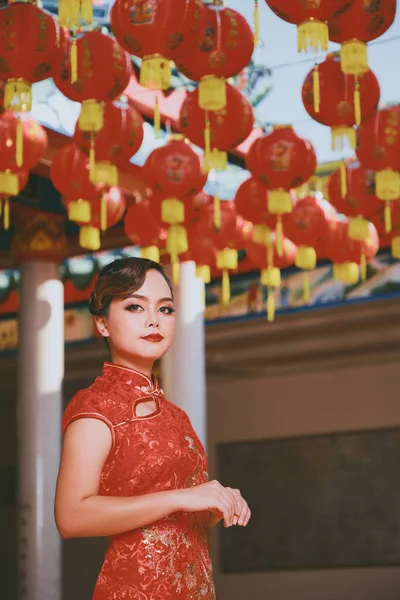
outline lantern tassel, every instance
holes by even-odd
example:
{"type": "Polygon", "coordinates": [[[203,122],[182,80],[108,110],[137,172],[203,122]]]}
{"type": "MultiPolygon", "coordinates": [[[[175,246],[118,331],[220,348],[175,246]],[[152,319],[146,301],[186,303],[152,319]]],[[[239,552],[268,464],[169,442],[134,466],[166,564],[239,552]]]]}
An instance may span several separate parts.
{"type": "Polygon", "coordinates": [[[355,119],[355,123],[358,127],[359,126],[361,122],[361,108],[360,89],[360,85],[358,80],[356,77],[355,81],[354,94],[354,105],[355,119]]]}
{"type": "Polygon", "coordinates": [[[89,158],[90,176],[90,180],[93,181],[95,170],[95,156],[94,137],[94,133],[92,130],[90,133],[90,143],[89,158]]]}
{"type": "Polygon", "coordinates": [[[220,230],[221,228],[221,204],[220,199],[218,193],[216,193],[214,197],[214,225],[216,229],[220,230]]]}
{"type": "Polygon", "coordinates": [[[180,272],[179,255],[174,253],[174,255],[171,255],[172,270],[173,280],[173,284],[176,286],[180,285],[179,284],[180,276],[180,272]]]}
{"type": "Polygon", "coordinates": [[[88,25],[92,24],[93,20],[93,13],[92,0],[81,0],[81,14],[82,18],[88,25]]]}
{"type": "Polygon", "coordinates": [[[154,117],[154,121],[155,137],[158,138],[161,128],[161,119],[159,103],[158,95],[157,94],[155,100],[154,117]]]}
{"type": "Polygon", "coordinates": [[[210,161],[211,153],[211,134],[210,121],[207,115],[204,132],[205,152],[205,159],[208,163],[210,161]]]}
{"type": "Polygon", "coordinates": [[[1,199],[0,201],[0,217],[2,217],[3,213],[3,203],[1,199]]]}
{"type": "Polygon", "coordinates": [[[313,89],[314,107],[314,111],[317,113],[321,112],[320,111],[320,88],[319,67],[317,63],[314,67],[313,72],[313,89]]]}
{"type": "Polygon", "coordinates": [[[73,37],[70,52],[71,75],[71,83],[76,83],[78,79],[78,65],[77,46],[77,42],[76,37],[73,37]]]}
{"type": "Polygon", "coordinates": [[[258,0],[255,0],[254,7],[254,46],[257,46],[259,42],[259,13],[258,0]]]}
{"type": "Polygon", "coordinates": [[[340,176],[341,194],[342,198],[345,198],[347,194],[347,173],[346,166],[345,162],[342,161],[340,165],[340,176]]]}
{"type": "Polygon", "coordinates": [[[4,215],[3,219],[4,227],[5,230],[8,230],[10,225],[10,211],[9,198],[6,198],[4,202],[4,215]]]}
{"type": "Polygon", "coordinates": [[[276,227],[276,246],[278,255],[281,256],[283,255],[283,227],[281,217],[281,215],[278,215],[276,227]]]}
{"type": "Polygon", "coordinates": [[[384,217],[385,231],[387,234],[391,232],[392,228],[392,223],[391,206],[389,202],[385,203],[384,213],[384,217]]]}
{"type": "Polygon", "coordinates": [[[228,306],[230,302],[231,295],[230,288],[230,281],[229,274],[227,269],[223,269],[222,276],[222,298],[223,304],[224,306],[228,306]]]}
{"type": "Polygon", "coordinates": [[[103,194],[101,200],[101,230],[104,232],[107,228],[107,199],[105,194],[103,194]]]}
{"type": "Polygon", "coordinates": [[[16,134],[16,163],[18,167],[21,167],[23,163],[23,128],[21,119],[19,118],[17,123],[16,134]]]}
{"type": "Polygon", "coordinates": [[[366,281],[367,277],[367,263],[365,254],[364,251],[361,255],[360,269],[361,277],[362,281],[366,281]]]}
{"type": "Polygon", "coordinates": [[[268,288],[267,307],[267,318],[268,322],[273,322],[275,318],[275,306],[274,289],[272,288],[268,288]]]}

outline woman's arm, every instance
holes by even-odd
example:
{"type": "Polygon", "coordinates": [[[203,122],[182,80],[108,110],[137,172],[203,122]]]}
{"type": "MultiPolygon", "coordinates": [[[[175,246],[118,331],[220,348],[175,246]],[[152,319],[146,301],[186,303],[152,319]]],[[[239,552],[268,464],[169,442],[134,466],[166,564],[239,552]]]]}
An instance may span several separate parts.
{"type": "Polygon", "coordinates": [[[207,510],[224,517],[225,526],[232,525],[237,504],[232,496],[216,481],[199,486],[186,489],[160,492],[134,497],[107,497],[98,495],[101,474],[112,445],[111,434],[106,424],[99,420],[90,418],[82,418],[70,424],[65,434],[55,500],[55,518],[60,534],[64,537],[91,537],[117,535],[148,525],[173,513],[182,510],[192,512],[207,510]]]}

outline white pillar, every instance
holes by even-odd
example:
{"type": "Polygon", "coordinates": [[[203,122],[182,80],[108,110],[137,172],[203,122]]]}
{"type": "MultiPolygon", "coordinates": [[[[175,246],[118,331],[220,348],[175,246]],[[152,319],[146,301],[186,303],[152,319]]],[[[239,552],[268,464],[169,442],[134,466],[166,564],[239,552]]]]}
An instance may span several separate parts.
{"type": "Polygon", "coordinates": [[[19,548],[18,600],[61,600],[61,539],[56,528],[54,518],[54,500],[56,480],[60,456],[62,403],[62,384],[64,372],[64,308],[63,285],[60,279],[60,268],[58,263],[38,260],[20,263],[20,285],[19,356],[17,418],[18,444],[18,510],[19,548]]]}
{"type": "Polygon", "coordinates": [[[206,446],[206,397],[205,352],[204,317],[203,295],[204,283],[196,275],[195,262],[189,261],[180,264],[180,278],[178,288],[175,292],[177,309],[176,316],[176,334],[172,348],[162,360],[162,384],[167,398],[174,402],[187,413],[197,434],[204,446],[206,446]]]}

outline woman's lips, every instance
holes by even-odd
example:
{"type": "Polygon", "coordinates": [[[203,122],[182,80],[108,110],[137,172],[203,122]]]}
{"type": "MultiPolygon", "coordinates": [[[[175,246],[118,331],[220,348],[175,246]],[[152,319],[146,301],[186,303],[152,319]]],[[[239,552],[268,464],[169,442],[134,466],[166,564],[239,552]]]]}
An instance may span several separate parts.
{"type": "Polygon", "coordinates": [[[165,338],[159,334],[150,334],[150,335],[142,337],[144,340],[155,343],[160,342],[165,338]]]}

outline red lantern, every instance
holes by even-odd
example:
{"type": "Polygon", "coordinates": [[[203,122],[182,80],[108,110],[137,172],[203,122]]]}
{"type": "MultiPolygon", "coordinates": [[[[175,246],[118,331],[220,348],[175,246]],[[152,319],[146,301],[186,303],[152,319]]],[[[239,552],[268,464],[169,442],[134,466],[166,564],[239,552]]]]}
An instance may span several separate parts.
{"type": "Polygon", "coordinates": [[[99,166],[107,175],[106,179],[103,178],[104,183],[108,184],[117,180],[117,171],[116,166],[123,166],[139,149],[143,140],[143,119],[139,112],[131,105],[114,102],[116,103],[108,103],[104,106],[103,121],[103,128],[97,133],[82,131],[77,122],[73,140],[80,149],[90,156],[92,169],[98,162],[103,163],[99,166]]]}
{"type": "Polygon", "coordinates": [[[193,46],[193,50],[176,61],[177,68],[186,76],[192,80],[200,82],[199,89],[199,104],[205,110],[219,110],[226,105],[226,91],[225,80],[240,73],[249,63],[254,49],[254,38],[250,27],[244,17],[237,12],[221,5],[211,5],[206,7],[205,29],[203,37],[200,43],[193,46]]]}
{"type": "Polygon", "coordinates": [[[205,160],[209,162],[212,169],[216,165],[212,155],[217,154],[218,161],[223,161],[222,166],[226,165],[227,159],[226,152],[221,156],[221,151],[228,151],[234,148],[247,139],[253,129],[254,119],[252,106],[236,87],[226,84],[226,106],[216,111],[207,112],[199,107],[199,93],[198,89],[188,93],[181,107],[180,113],[179,126],[182,132],[195,144],[205,149],[205,160]]]}
{"type": "Polygon", "coordinates": [[[285,21],[297,25],[298,31],[298,52],[310,50],[315,52],[328,50],[329,35],[327,22],[340,14],[347,15],[347,10],[354,0],[266,0],[267,4],[276,15],[285,21]]]}
{"type": "MultiPolygon", "coordinates": [[[[213,198],[202,190],[185,202],[184,219],[183,224],[187,230],[192,225],[196,224],[202,217],[208,208],[213,206],[213,198]]],[[[149,207],[152,213],[152,216],[161,227],[165,224],[162,219],[162,203],[165,198],[165,196],[153,190],[149,198],[149,207]]]]}
{"type": "Polygon", "coordinates": [[[373,0],[353,0],[348,10],[329,19],[329,40],[342,44],[341,51],[341,69],[345,72],[356,76],[366,72],[368,67],[367,43],[378,38],[387,31],[394,21],[396,10],[396,0],[377,1],[373,0]]]}
{"type": "Polygon", "coordinates": [[[382,207],[382,202],[375,196],[375,177],[372,171],[361,166],[357,162],[353,161],[348,163],[345,169],[346,183],[346,192],[344,197],[342,193],[342,175],[340,167],[332,172],[328,181],[328,194],[331,204],[341,213],[349,217],[355,217],[362,216],[369,219],[379,211],[382,207]]]}
{"type": "Polygon", "coordinates": [[[60,43],[60,32],[57,22],[50,14],[45,12],[33,4],[20,2],[15,2],[5,7],[0,10],[0,30],[2,34],[0,38],[0,78],[6,82],[5,93],[5,109],[16,111],[30,111],[32,106],[31,84],[45,79],[51,76],[52,57],[60,43]]]}
{"type": "Polygon", "coordinates": [[[170,85],[170,59],[175,59],[189,51],[193,44],[197,44],[202,34],[201,25],[204,19],[205,8],[201,0],[156,0],[116,0],[110,14],[112,31],[120,44],[132,54],[138,56],[143,59],[140,72],[140,84],[151,89],[168,89],[170,85]]]}
{"type": "Polygon", "coordinates": [[[63,52],[63,58],[56,71],[53,78],[57,86],[64,95],[74,101],[83,103],[79,121],[79,127],[85,131],[99,131],[103,124],[103,112],[102,103],[111,102],[121,95],[129,83],[131,74],[131,60],[129,56],[113,38],[97,31],[88,31],[78,36],[75,41],[77,58],[76,73],[74,73],[74,62],[71,56],[71,52],[63,52]]]}
{"type": "Polygon", "coordinates": [[[400,105],[397,104],[377,111],[369,118],[364,121],[358,130],[358,138],[357,157],[363,167],[376,171],[376,196],[386,202],[387,233],[391,229],[390,218],[390,207],[389,202],[400,197],[400,105]]]}
{"type": "Polygon", "coordinates": [[[291,213],[293,200],[290,193],[291,189],[299,187],[309,179],[316,169],[316,157],[314,149],[309,141],[298,137],[291,126],[276,126],[271,133],[263,136],[255,141],[249,155],[249,161],[247,165],[254,177],[264,184],[270,191],[268,197],[268,209],[270,213],[278,215],[279,219],[284,215],[291,213]]]}
{"type": "Polygon", "coordinates": [[[328,251],[328,257],[334,264],[334,278],[349,284],[353,284],[357,282],[359,278],[358,266],[361,265],[361,275],[363,280],[366,280],[367,268],[367,263],[375,257],[379,249],[379,238],[378,233],[375,227],[371,222],[368,226],[369,234],[367,239],[363,240],[355,240],[350,238],[349,231],[349,220],[338,221],[336,230],[331,239],[328,251]]]}
{"type": "Polygon", "coordinates": [[[159,262],[160,258],[159,247],[164,244],[167,238],[167,231],[160,226],[153,216],[150,207],[150,202],[148,199],[136,203],[129,207],[124,219],[124,230],[126,235],[133,244],[140,246],[141,250],[141,256],[159,262]]]}
{"type": "Polygon", "coordinates": [[[54,155],[50,169],[50,176],[55,187],[63,196],[69,200],[69,219],[78,222],[89,222],[91,217],[91,205],[89,201],[96,197],[100,197],[104,189],[104,185],[96,185],[91,182],[90,177],[90,164],[88,159],[82,151],[74,144],[70,143],[65,146],[54,155]]]}
{"type": "MultiPolygon", "coordinates": [[[[90,216],[89,220],[85,220],[73,219],[80,226],[79,239],[80,246],[91,251],[95,251],[99,249],[101,245],[100,240],[100,231],[115,226],[122,218],[126,209],[126,200],[120,188],[116,187],[111,187],[105,192],[90,200],[90,216]]],[[[69,200],[67,199],[67,207],[69,210],[69,200]]]]}
{"type": "Polygon", "coordinates": [[[332,128],[332,147],[335,148],[340,138],[347,138],[352,148],[356,148],[356,132],[353,127],[372,114],[377,107],[380,96],[379,84],[373,72],[369,70],[356,80],[354,76],[343,73],[340,68],[340,58],[338,52],[330,55],[323,62],[309,72],[302,87],[302,97],[304,106],[309,115],[316,121],[332,128]]]}

